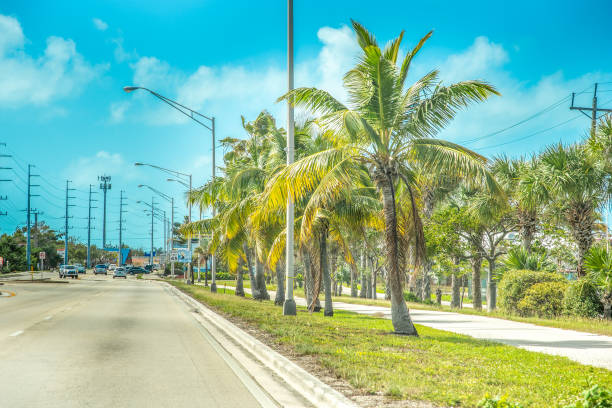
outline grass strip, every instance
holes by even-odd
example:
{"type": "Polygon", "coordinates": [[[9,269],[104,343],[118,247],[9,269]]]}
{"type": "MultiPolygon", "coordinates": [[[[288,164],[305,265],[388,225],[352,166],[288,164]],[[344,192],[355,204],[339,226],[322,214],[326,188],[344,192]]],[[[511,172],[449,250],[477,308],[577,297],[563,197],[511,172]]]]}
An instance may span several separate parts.
{"type": "Polygon", "coordinates": [[[567,358],[532,352],[505,345],[417,325],[420,338],[391,335],[392,327],[389,320],[340,311],[336,311],[333,317],[325,317],[320,313],[310,315],[301,307],[297,317],[282,316],[281,310],[270,301],[258,302],[228,294],[211,294],[209,289],[173,281],[173,285],[215,309],[237,318],[271,335],[276,343],[291,347],[298,354],[315,356],[320,364],[365,393],[384,394],[394,398],[426,401],[447,406],[475,407],[485,394],[508,396],[510,400],[522,401],[528,407],[554,407],[582,391],[589,377],[601,385],[612,386],[612,375],[610,371],[573,362],[567,358]]]}

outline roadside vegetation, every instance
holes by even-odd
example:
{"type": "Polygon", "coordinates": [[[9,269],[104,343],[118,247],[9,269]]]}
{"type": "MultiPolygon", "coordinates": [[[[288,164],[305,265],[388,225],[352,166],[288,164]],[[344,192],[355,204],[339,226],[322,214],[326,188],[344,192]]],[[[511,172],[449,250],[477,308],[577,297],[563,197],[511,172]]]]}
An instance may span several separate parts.
{"type": "Polygon", "coordinates": [[[476,407],[485,395],[506,395],[509,401],[519,401],[526,407],[548,407],[570,403],[585,387],[589,380],[602,386],[612,387],[612,377],[607,370],[581,365],[566,358],[531,352],[517,348],[417,325],[419,337],[389,335],[393,327],[389,320],[340,311],[336,311],[333,319],[326,318],[322,313],[313,314],[306,320],[307,311],[301,307],[296,317],[282,316],[272,301],[254,301],[229,294],[213,293],[203,287],[173,281],[172,284],[221,313],[238,319],[272,336],[274,343],[288,347],[299,355],[313,355],[318,363],[362,392],[386,395],[391,398],[428,401],[445,406],[476,407]]]}
{"type": "Polygon", "coordinates": [[[188,200],[201,208],[215,206],[216,217],[181,226],[183,236],[200,233],[208,237],[195,254],[203,263],[215,252],[219,267],[236,280],[236,295],[243,294],[244,277],[248,275],[254,299],[269,300],[267,283],[277,284],[275,304],[284,303],[285,205],[289,197],[295,204],[296,286],[301,288],[311,311],[333,316],[333,298],[349,292],[354,302],[375,301],[375,293],[384,293],[391,307],[394,332],[415,335],[407,303],[434,304],[448,299],[456,311],[468,300],[475,308],[465,313],[481,313],[484,304],[491,315],[513,319],[532,319],[546,325],[608,333],[609,325],[599,323],[612,315],[612,258],[605,244],[606,233],[600,213],[610,194],[612,117],[601,118],[596,131],[574,145],[553,145],[529,157],[488,159],[460,145],[436,137],[459,111],[498,95],[494,87],[486,82],[469,80],[445,85],[436,70],[410,83],[410,65],[432,34],[428,33],[410,49],[401,51],[404,33],[381,49],[373,35],[357,22],[352,23],[361,51],[357,64],[344,77],[347,105],[321,89],[299,88],[278,99],[292,103],[302,113],[295,130],[295,164],[286,165],[286,133],[266,111],[252,121],[242,120],[247,138],[227,138],[221,141],[226,151],[221,176],[193,190],[188,200]],[[450,287],[450,293],[443,294],[439,287],[450,287]]]}

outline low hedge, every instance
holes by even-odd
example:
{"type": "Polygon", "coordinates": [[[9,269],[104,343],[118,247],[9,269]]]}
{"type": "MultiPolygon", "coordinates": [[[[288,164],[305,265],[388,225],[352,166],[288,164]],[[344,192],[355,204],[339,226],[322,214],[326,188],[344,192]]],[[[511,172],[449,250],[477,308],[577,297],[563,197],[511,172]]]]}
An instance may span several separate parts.
{"type": "Polygon", "coordinates": [[[603,312],[603,305],[600,300],[597,287],[588,279],[580,279],[569,284],[565,292],[563,304],[564,314],[572,316],[578,316],[582,317],[593,318],[601,316],[603,312]]]}
{"type": "Polygon", "coordinates": [[[510,313],[520,313],[518,309],[518,304],[525,296],[527,290],[536,284],[546,282],[567,282],[563,276],[555,273],[526,270],[512,270],[505,272],[498,286],[499,307],[510,313]]]}
{"type": "Polygon", "coordinates": [[[527,289],[523,297],[518,303],[516,307],[519,314],[523,316],[536,316],[546,318],[552,318],[557,317],[563,313],[563,304],[564,294],[567,286],[566,282],[549,281],[537,283],[527,289]]]}

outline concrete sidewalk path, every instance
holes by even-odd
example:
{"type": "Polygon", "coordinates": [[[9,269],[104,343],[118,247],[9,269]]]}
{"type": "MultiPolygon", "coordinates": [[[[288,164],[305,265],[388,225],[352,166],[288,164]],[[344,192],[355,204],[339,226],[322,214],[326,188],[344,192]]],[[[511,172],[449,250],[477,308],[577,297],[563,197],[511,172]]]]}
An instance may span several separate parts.
{"type": "MultiPolygon", "coordinates": [[[[563,356],[580,363],[612,370],[612,337],[576,331],[553,328],[489,317],[448,312],[411,309],[410,313],[414,323],[438,329],[515,346],[532,351],[555,355],[563,356]]],[[[349,311],[361,314],[391,319],[390,308],[386,307],[354,304],[334,301],[333,305],[334,309],[349,311]]],[[[307,306],[304,298],[295,297],[296,303],[301,306],[307,306]]],[[[275,291],[268,291],[272,300],[275,295],[275,291]]],[[[245,288],[245,292],[250,293],[250,289],[245,288]]]]}

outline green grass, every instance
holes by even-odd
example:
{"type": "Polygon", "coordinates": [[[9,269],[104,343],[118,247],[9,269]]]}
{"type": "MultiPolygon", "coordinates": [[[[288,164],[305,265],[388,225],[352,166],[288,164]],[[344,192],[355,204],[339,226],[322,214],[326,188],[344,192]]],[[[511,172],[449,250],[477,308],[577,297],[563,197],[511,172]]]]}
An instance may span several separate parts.
{"type": "MultiPolygon", "coordinates": [[[[452,309],[448,306],[426,305],[427,304],[409,302],[408,307],[412,309],[442,311],[459,313],[471,315],[477,315],[533,324],[542,326],[579,331],[610,336],[612,336],[612,320],[563,316],[553,319],[534,317],[524,317],[506,313],[500,310],[489,312],[483,310],[479,311],[471,308],[456,309],[452,309]]],[[[343,290],[343,295],[340,297],[333,297],[334,301],[356,304],[381,306],[390,307],[390,302],[386,300],[357,298],[350,297],[350,292],[343,290]]],[[[299,288],[294,290],[295,296],[304,297],[304,290],[299,288]]],[[[219,281],[218,285],[224,282],[228,285],[234,285],[236,281],[219,281]]],[[[268,290],[275,290],[277,285],[267,285],[268,290]]],[[[245,280],[244,287],[250,287],[250,282],[245,280]]],[[[323,293],[320,300],[324,299],[323,293]]]]}
{"type": "Polygon", "coordinates": [[[426,401],[447,406],[475,407],[486,393],[493,395],[508,395],[509,400],[520,401],[528,407],[551,407],[580,393],[589,377],[601,385],[612,386],[612,374],[607,370],[581,365],[563,357],[552,356],[417,325],[419,338],[393,335],[389,320],[340,311],[336,311],[334,317],[326,318],[320,313],[310,315],[301,307],[296,317],[282,316],[281,309],[270,302],[257,302],[230,295],[212,294],[205,288],[185,285],[175,281],[174,285],[217,310],[238,318],[271,335],[275,342],[290,347],[298,354],[315,356],[320,364],[365,393],[380,393],[395,398],[426,401]]]}

